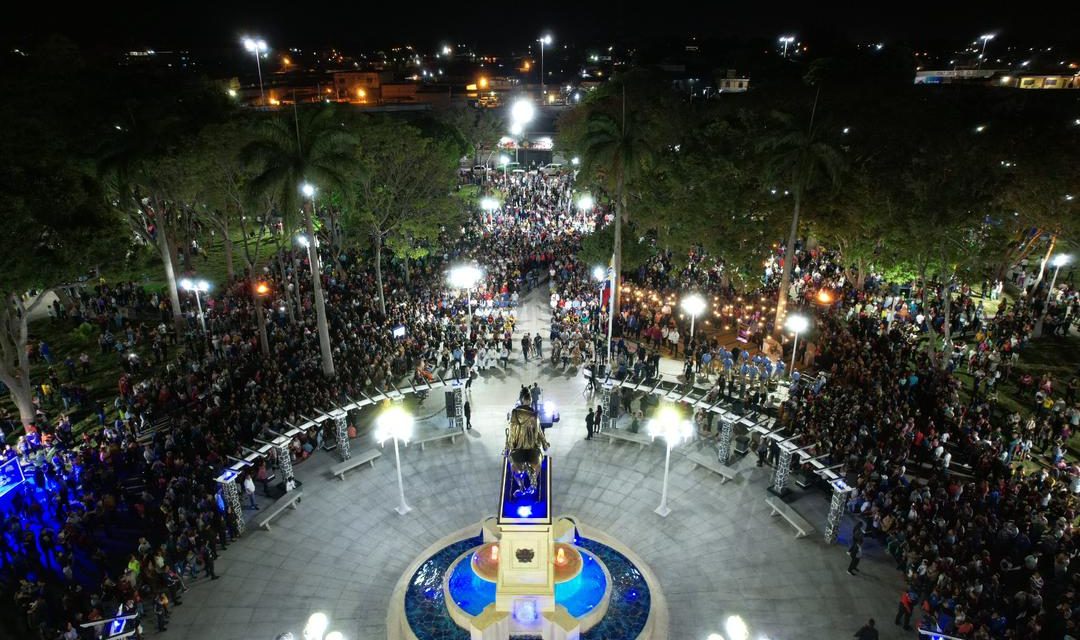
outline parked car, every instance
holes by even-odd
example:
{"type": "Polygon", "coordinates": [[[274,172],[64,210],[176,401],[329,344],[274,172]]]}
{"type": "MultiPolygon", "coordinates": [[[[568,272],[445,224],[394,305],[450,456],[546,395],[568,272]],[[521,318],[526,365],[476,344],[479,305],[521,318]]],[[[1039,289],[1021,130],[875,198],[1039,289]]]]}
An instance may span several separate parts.
{"type": "Polygon", "coordinates": [[[541,168],[541,173],[546,176],[554,175],[562,171],[563,165],[559,163],[549,163],[541,168]]]}

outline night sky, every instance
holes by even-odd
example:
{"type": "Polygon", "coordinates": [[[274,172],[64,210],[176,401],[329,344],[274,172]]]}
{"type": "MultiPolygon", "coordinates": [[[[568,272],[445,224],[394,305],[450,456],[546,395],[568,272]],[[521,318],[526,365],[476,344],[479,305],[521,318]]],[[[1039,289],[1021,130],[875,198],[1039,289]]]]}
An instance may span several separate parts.
{"type": "Polygon", "coordinates": [[[532,2],[458,0],[440,3],[391,1],[289,2],[235,3],[146,0],[142,2],[87,2],[72,8],[52,3],[23,3],[18,11],[30,13],[21,19],[5,19],[0,29],[6,40],[16,42],[51,32],[63,33],[83,46],[129,48],[146,46],[159,48],[231,46],[242,33],[259,33],[278,46],[335,46],[366,49],[406,42],[428,50],[443,42],[459,42],[483,49],[522,45],[544,30],[551,30],[561,42],[626,42],[666,35],[773,37],[781,33],[827,34],[859,41],[878,40],[920,42],[939,40],[958,44],[990,31],[1023,42],[1055,44],[1070,41],[1068,26],[1080,19],[1080,3],[1065,3],[1041,9],[1031,3],[1013,3],[1012,7],[986,2],[895,3],[748,1],[574,2],[563,0],[532,2]]]}

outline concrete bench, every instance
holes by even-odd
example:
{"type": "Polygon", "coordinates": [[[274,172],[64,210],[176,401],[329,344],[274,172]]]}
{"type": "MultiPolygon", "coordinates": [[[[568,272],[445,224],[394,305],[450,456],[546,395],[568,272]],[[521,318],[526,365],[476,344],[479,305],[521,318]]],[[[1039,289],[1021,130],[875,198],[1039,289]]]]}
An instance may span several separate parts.
{"type": "Polygon", "coordinates": [[[796,538],[804,537],[815,530],[804,518],[803,518],[788,505],[776,497],[770,496],[765,498],[765,503],[772,508],[771,516],[780,515],[798,531],[796,538]]]}
{"type": "Polygon", "coordinates": [[[302,498],[304,492],[300,489],[295,489],[292,491],[288,492],[253,518],[253,524],[268,531],[270,530],[270,521],[279,515],[287,508],[296,509],[296,505],[302,498]]]}
{"type": "Polygon", "coordinates": [[[705,451],[695,451],[687,454],[687,458],[697,466],[701,466],[721,476],[721,484],[738,479],[738,472],[734,469],[724,464],[720,463],[719,459],[705,451]]]}
{"type": "Polygon", "coordinates": [[[373,468],[375,459],[381,457],[381,452],[375,449],[368,449],[368,450],[355,454],[349,459],[336,464],[330,467],[330,473],[344,481],[346,472],[364,464],[369,464],[373,468]]]}
{"type": "Polygon", "coordinates": [[[617,440],[639,444],[641,449],[652,443],[652,439],[642,434],[629,431],[625,429],[611,429],[600,432],[598,435],[607,436],[609,445],[613,443],[617,440]]]}
{"type": "Polygon", "coordinates": [[[435,434],[414,440],[412,442],[420,445],[421,451],[425,450],[425,445],[434,442],[446,439],[450,439],[452,443],[456,443],[456,438],[463,435],[463,433],[460,429],[452,428],[435,434]]]}

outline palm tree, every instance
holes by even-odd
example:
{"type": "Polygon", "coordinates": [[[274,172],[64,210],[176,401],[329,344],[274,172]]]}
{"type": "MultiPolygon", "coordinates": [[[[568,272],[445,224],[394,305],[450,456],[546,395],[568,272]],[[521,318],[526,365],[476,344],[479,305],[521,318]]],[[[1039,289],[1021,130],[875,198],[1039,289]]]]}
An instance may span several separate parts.
{"type": "Polygon", "coordinates": [[[291,117],[281,112],[262,124],[255,140],[249,143],[242,152],[244,159],[258,167],[258,172],[248,185],[251,196],[271,196],[282,205],[283,215],[289,217],[302,209],[302,221],[309,239],[308,250],[322,361],[323,374],[331,378],[335,373],[321,280],[321,269],[316,243],[313,220],[313,198],[301,198],[300,186],[306,183],[325,190],[344,190],[346,169],[355,160],[351,148],[355,141],[342,127],[329,107],[299,112],[295,108],[291,117]]]}
{"type": "Polygon", "coordinates": [[[627,185],[642,174],[651,163],[654,151],[645,131],[633,114],[626,114],[624,94],[622,116],[619,121],[601,110],[588,115],[585,134],[582,140],[582,173],[603,179],[614,188],[615,204],[612,293],[614,306],[618,309],[622,258],[622,226],[627,222],[627,185]]]}
{"type": "Polygon", "coordinates": [[[774,322],[774,333],[782,332],[794,260],[795,242],[797,238],[801,204],[806,192],[814,186],[821,177],[826,177],[835,186],[844,162],[838,150],[819,138],[814,127],[817,98],[808,127],[804,128],[786,114],[772,114],[781,126],[776,132],[764,138],[758,148],[767,155],[766,165],[768,174],[787,183],[794,198],[792,220],[784,258],[784,263],[774,322]]]}

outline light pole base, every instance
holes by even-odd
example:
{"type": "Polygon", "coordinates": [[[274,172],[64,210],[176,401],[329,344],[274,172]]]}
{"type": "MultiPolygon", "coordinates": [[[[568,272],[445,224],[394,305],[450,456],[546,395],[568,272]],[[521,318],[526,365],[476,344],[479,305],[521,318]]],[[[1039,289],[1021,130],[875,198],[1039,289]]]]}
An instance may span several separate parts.
{"type": "Polygon", "coordinates": [[[400,515],[404,516],[412,510],[407,504],[403,503],[394,509],[400,515]]]}
{"type": "Polygon", "coordinates": [[[657,515],[665,518],[670,514],[671,510],[664,504],[659,505],[654,511],[657,515]]]}

